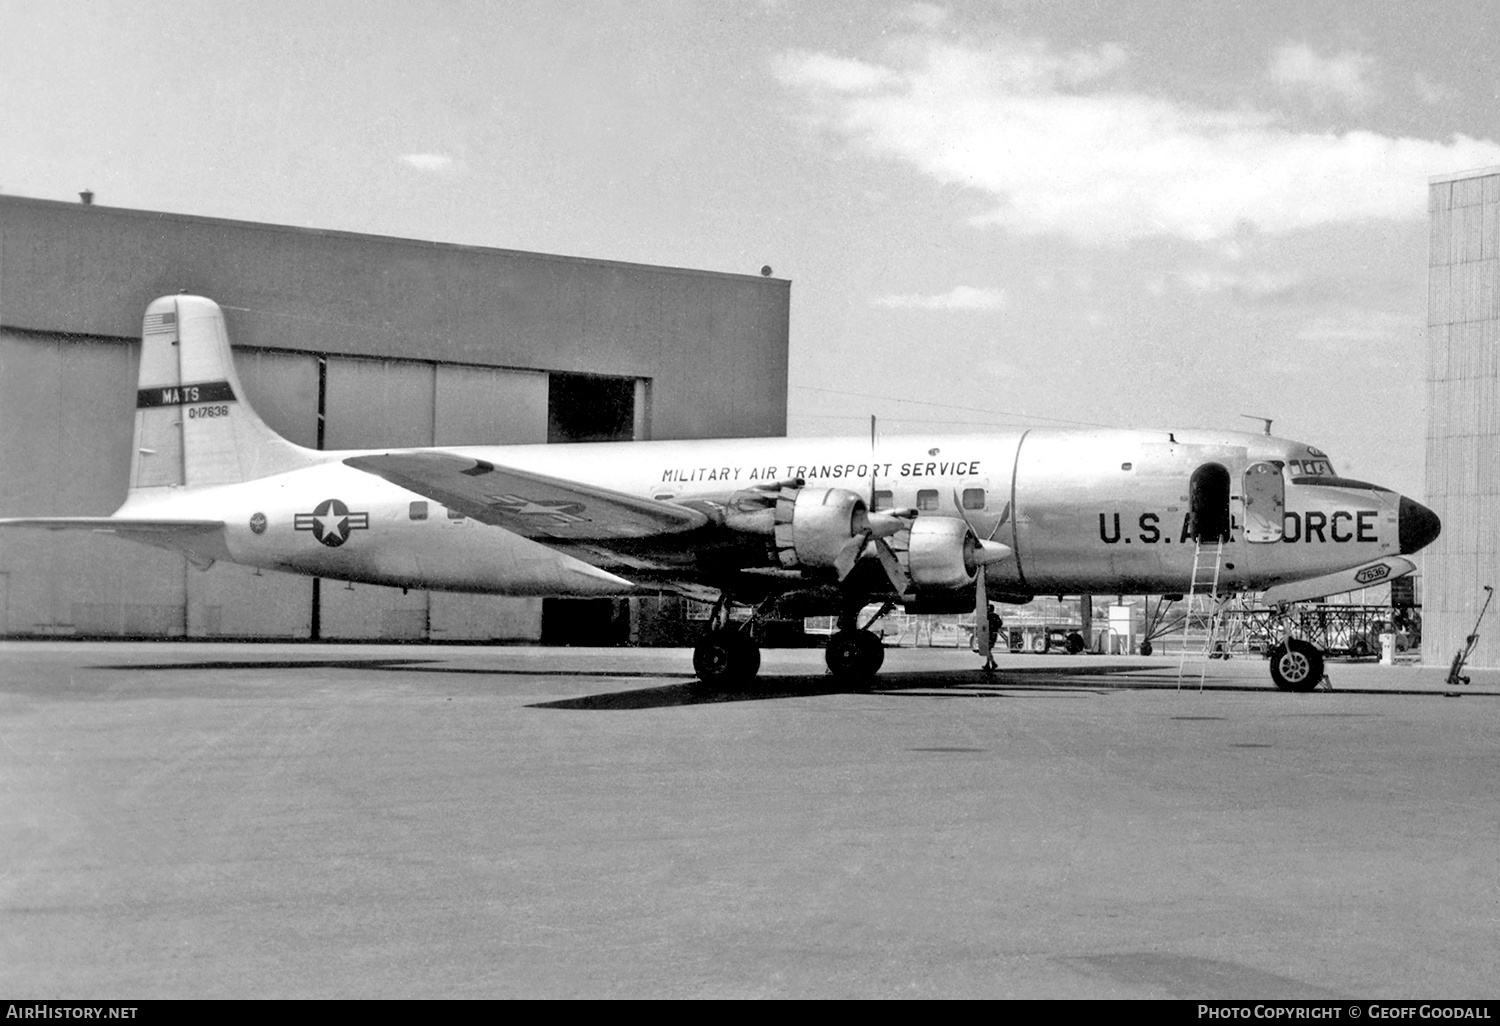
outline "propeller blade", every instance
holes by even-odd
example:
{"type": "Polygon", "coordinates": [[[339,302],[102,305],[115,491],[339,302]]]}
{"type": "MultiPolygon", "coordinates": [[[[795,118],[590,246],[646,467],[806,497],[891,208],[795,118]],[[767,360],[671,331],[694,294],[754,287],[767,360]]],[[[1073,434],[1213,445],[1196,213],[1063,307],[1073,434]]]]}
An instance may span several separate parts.
{"type": "Polygon", "coordinates": [[[1011,504],[1008,500],[1002,510],[1001,514],[986,541],[992,540],[1002,526],[1010,519],[1011,508],[1011,504]]]}
{"type": "Polygon", "coordinates": [[[976,575],[976,595],[975,628],[979,649],[985,660],[986,667],[988,667],[992,656],[994,641],[990,628],[989,611],[986,590],[985,574],[982,565],[976,575]]]}
{"type": "Polygon", "coordinates": [[[871,545],[897,594],[903,596],[907,595],[911,589],[910,580],[894,552],[885,541],[877,539],[872,541],[871,545]]]}
{"type": "Polygon", "coordinates": [[[839,582],[843,581],[853,570],[871,537],[871,533],[867,531],[850,538],[840,549],[835,557],[834,564],[839,582]]]}
{"type": "Polygon", "coordinates": [[[958,491],[954,488],[953,493],[954,507],[976,538],[985,541],[991,541],[1005,523],[1009,520],[1011,511],[1011,503],[1007,501],[993,528],[987,536],[982,536],[975,525],[969,518],[968,513],[965,509],[958,491]]]}

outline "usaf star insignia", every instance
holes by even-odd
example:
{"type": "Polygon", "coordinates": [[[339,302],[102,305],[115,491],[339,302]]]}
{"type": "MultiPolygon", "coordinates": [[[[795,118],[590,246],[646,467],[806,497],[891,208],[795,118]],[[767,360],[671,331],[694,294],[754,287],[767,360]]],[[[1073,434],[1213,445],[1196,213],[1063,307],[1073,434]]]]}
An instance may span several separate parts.
{"type": "Polygon", "coordinates": [[[329,547],[337,547],[343,544],[354,530],[369,529],[369,512],[350,512],[347,506],[338,499],[328,499],[319,504],[312,513],[299,513],[295,515],[294,526],[297,531],[311,531],[316,540],[329,547]]]}
{"type": "Polygon", "coordinates": [[[513,494],[487,495],[490,508],[501,513],[522,518],[544,520],[560,525],[572,523],[589,522],[590,518],[583,515],[586,509],[585,504],[568,501],[536,500],[513,494]]]}

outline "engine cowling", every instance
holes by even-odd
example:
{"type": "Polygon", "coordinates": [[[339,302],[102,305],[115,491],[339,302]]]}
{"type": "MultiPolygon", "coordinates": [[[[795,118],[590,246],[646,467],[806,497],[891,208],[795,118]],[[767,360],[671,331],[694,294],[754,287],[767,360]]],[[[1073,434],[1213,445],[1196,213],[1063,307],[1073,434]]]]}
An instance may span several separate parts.
{"type": "Polygon", "coordinates": [[[920,590],[956,590],[973,585],[979,564],[976,558],[977,539],[964,520],[935,516],[917,518],[911,525],[908,549],[908,571],[914,586],[920,590]]]}
{"type": "Polygon", "coordinates": [[[815,567],[833,567],[838,554],[851,539],[870,530],[867,504],[861,496],[846,489],[831,488],[784,490],[776,505],[774,535],[778,559],[782,566],[788,568],[815,567]]]}

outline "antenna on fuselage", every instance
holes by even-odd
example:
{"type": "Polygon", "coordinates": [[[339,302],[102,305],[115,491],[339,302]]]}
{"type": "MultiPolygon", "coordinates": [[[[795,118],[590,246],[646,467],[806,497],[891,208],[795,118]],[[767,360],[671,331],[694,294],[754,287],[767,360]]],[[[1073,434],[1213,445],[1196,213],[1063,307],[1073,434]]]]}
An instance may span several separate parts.
{"type": "Polygon", "coordinates": [[[1261,421],[1264,426],[1264,434],[1268,436],[1271,434],[1271,427],[1273,422],[1272,418],[1270,418],[1254,415],[1240,414],[1239,416],[1245,419],[1249,419],[1261,421]]]}

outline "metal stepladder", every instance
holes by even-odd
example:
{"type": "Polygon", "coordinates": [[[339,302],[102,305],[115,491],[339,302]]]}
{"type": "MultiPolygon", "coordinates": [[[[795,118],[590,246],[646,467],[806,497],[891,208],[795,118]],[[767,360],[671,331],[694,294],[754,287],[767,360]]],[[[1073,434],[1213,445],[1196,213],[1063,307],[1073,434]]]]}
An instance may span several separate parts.
{"type": "Polygon", "coordinates": [[[1208,542],[1200,539],[1195,542],[1193,566],[1189,589],[1185,597],[1182,647],[1179,665],[1178,690],[1182,687],[1187,659],[1191,656],[1200,659],[1199,691],[1203,688],[1208,660],[1216,654],[1215,645],[1227,657],[1223,626],[1226,601],[1219,596],[1219,577],[1223,551],[1223,541],[1221,537],[1208,542]]]}

